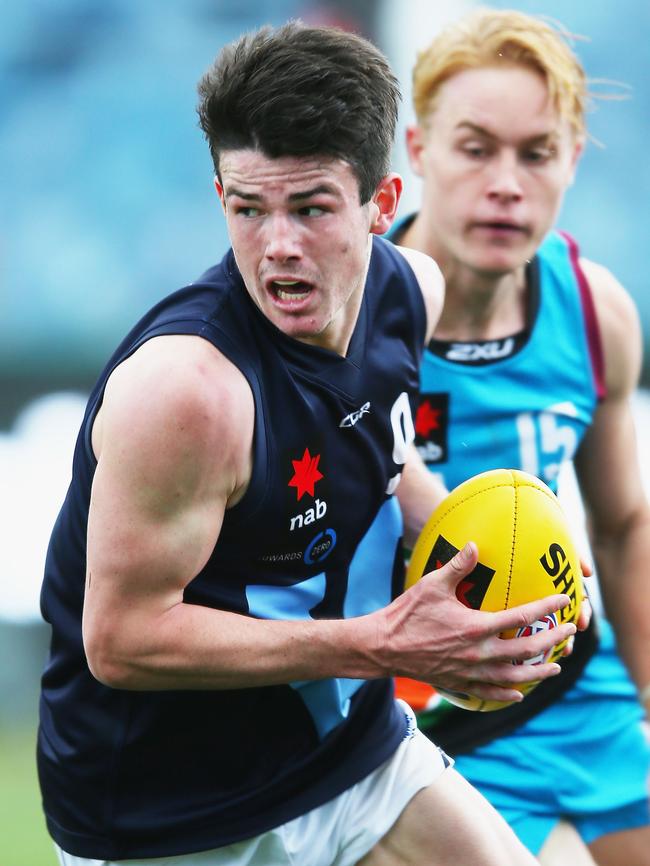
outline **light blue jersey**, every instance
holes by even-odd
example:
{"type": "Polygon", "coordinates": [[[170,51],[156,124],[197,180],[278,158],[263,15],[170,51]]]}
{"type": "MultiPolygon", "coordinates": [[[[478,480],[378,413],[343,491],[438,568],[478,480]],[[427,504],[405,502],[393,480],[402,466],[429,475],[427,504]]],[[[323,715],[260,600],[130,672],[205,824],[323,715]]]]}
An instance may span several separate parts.
{"type": "Polygon", "coordinates": [[[513,352],[510,338],[489,343],[454,343],[446,345],[446,358],[426,349],[421,370],[421,402],[416,418],[416,441],[420,454],[432,471],[440,473],[449,490],[474,474],[494,468],[519,468],[536,475],[554,488],[562,462],[572,459],[603,393],[601,352],[590,293],[577,263],[577,251],[571,239],[553,231],[544,241],[530,270],[537,307],[522,345],[513,352]]]}
{"type": "MultiPolygon", "coordinates": [[[[417,448],[431,470],[439,474],[450,489],[475,474],[498,467],[525,469],[555,488],[561,463],[572,460],[604,391],[602,354],[590,289],[579,265],[577,245],[569,236],[554,231],[546,238],[527,270],[528,307],[527,324],[523,333],[478,343],[430,341],[421,369],[421,395],[415,423],[417,448]]],[[[586,843],[608,833],[649,824],[646,782],[650,766],[650,750],[641,730],[642,711],[634,687],[616,651],[613,629],[602,619],[597,650],[592,628],[576,635],[573,654],[563,661],[561,674],[541,684],[525,701],[494,713],[470,713],[443,702],[419,713],[418,724],[434,742],[456,757],[456,767],[499,810],[531,851],[536,854],[559,819],[571,820],[586,843]]],[[[392,234],[395,239],[404,223],[392,234]]]]}

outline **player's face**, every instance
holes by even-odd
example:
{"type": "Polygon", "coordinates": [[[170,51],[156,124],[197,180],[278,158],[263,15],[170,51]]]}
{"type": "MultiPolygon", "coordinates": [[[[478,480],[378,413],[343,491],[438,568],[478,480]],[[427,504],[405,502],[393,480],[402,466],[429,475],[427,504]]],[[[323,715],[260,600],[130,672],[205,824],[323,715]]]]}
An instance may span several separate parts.
{"type": "Polygon", "coordinates": [[[358,181],[348,163],[336,159],[285,157],[272,159],[256,150],[227,150],[220,158],[220,181],[216,185],[223,203],[236,261],[251,298],[272,323],[289,336],[345,354],[356,321],[363,293],[370,249],[370,233],[384,231],[380,209],[374,200],[364,205],[360,205],[358,181]]]}
{"type": "Polygon", "coordinates": [[[521,266],[534,252],[556,219],[565,190],[572,181],[581,146],[576,140],[567,121],[560,119],[549,99],[543,77],[524,67],[510,66],[503,68],[488,67],[461,71],[442,85],[427,128],[409,130],[409,151],[414,169],[424,178],[423,217],[434,244],[430,250],[444,267],[459,263],[485,274],[504,274],[521,266]]]}

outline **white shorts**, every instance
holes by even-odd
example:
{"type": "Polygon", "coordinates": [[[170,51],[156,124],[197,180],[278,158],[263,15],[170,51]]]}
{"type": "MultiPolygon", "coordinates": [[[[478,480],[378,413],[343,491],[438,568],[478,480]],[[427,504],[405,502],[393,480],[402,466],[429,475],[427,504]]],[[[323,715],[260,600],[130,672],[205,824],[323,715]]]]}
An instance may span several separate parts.
{"type": "Polygon", "coordinates": [[[56,848],[62,866],[271,866],[354,866],[388,832],[408,803],[417,792],[430,784],[453,762],[417,729],[415,719],[409,707],[400,700],[408,719],[408,728],[404,739],[392,757],[361,781],[334,799],[289,822],[253,838],[212,850],[176,856],[111,862],[72,856],[56,848]]]}

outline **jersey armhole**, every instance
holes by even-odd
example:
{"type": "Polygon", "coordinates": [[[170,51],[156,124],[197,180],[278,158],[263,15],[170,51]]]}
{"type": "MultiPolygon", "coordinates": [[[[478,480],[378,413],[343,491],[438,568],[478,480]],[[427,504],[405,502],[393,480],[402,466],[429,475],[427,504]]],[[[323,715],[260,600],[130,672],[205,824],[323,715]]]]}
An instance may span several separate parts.
{"type": "Polygon", "coordinates": [[[211,322],[190,318],[163,322],[147,330],[115,360],[101,387],[90,398],[83,424],[83,445],[93,473],[98,465],[92,445],[92,427],[103,402],[106,384],[115,369],[150,339],[159,336],[180,335],[197,336],[209,342],[240,370],[252,391],[255,407],[254,433],[253,438],[254,465],[265,467],[263,472],[256,473],[241,501],[226,511],[233,525],[251,517],[262,505],[265,492],[269,490],[270,460],[266,458],[270,451],[265,419],[268,411],[257,374],[252,364],[247,362],[231,339],[211,322]]]}
{"type": "Polygon", "coordinates": [[[420,360],[424,350],[427,333],[428,311],[421,285],[411,263],[393,244],[394,252],[397,257],[397,266],[404,275],[404,284],[409,287],[408,299],[409,310],[416,336],[416,345],[420,360]]]}
{"type": "Polygon", "coordinates": [[[586,334],[597,399],[601,402],[606,396],[605,369],[601,335],[591,288],[584,272],[579,262],[579,253],[578,246],[573,237],[564,231],[559,232],[567,244],[572,268],[579,288],[580,298],[584,318],[586,334]]]}

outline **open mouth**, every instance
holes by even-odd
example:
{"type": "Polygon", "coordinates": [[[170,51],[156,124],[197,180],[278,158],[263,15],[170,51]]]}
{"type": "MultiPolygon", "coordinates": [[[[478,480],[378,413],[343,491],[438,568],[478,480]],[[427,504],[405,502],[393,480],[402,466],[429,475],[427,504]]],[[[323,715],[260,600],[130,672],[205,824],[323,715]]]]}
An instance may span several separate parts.
{"type": "Polygon", "coordinates": [[[311,285],[301,280],[277,279],[269,282],[270,291],[281,301],[289,302],[293,301],[296,302],[304,299],[308,296],[312,289],[311,285]]]}

